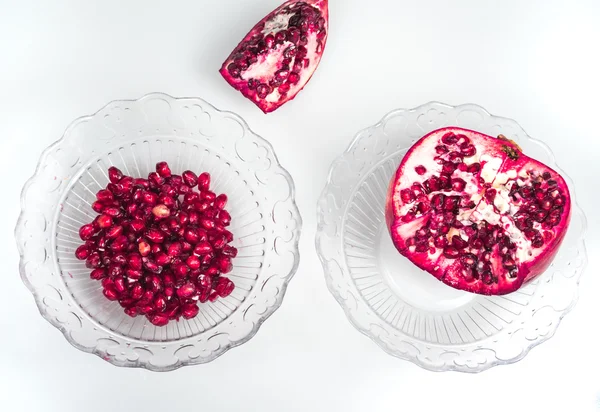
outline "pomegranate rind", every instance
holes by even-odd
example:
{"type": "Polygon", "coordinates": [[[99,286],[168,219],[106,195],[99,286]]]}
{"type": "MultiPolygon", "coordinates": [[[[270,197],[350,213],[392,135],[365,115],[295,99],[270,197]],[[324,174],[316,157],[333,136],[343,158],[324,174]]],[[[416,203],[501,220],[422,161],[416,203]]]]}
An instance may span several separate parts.
{"type": "MultiPolygon", "coordinates": [[[[523,154],[519,146],[509,140],[492,137],[470,130],[452,127],[435,130],[421,138],[407,152],[390,182],[387,193],[385,213],[386,222],[393,242],[397,250],[417,266],[452,287],[474,293],[488,295],[501,295],[513,292],[529,281],[543,273],[549,266],[556,255],[566,233],[571,218],[571,200],[567,184],[557,172],[542,163],[523,154]],[[528,252],[518,260],[515,271],[508,276],[499,253],[500,245],[489,250],[490,254],[489,263],[494,281],[488,284],[466,275],[458,259],[448,258],[442,254],[439,248],[425,252],[417,253],[407,245],[418,230],[427,223],[431,217],[426,213],[416,216],[408,222],[404,221],[408,204],[403,202],[401,194],[403,190],[410,189],[415,181],[424,181],[415,170],[416,165],[431,169],[425,177],[440,170],[441,166],[432,160],[436,153],[435,148],[440,144],[441,138],[449,133],[467,136],[475,147],[479,158],[491,159],[485,167],[471,179],[470,193],[476,205],[470,214],[463,216],[476,220],[477,213],[490,207],[490,203],[484,199],[487,184],[492,187],[503,182],[507,175],[525,176],[528,170],[538,173],[548,172],[564,199],[559,224],[539,233],[549,234],[541,248],[522,248],[528,252]]],[[[508,210],[505,215],[499,214],[501,219],[513,217],[508,210]]],[[[526,246],[527,240],[519,239],[526,246]]]]}
{"type": "MultiPolygon", "coordinates": [[[[328,0],[289,0],[271,12],[253,27],[227,58],[219,71],[223,78],[235,89],[241,92],[244,96],[255,104],[265,113],[273,112],[287,102],[294,99],[299,92],[303,89],[313,76],[321,60],[326,44],[329,32],[329,23],[328,0]],[[308,52],[307,57],[310,63],[298,73],[299,79],[296,83],[286,82],[289,86],[289,90],[284,93],[280,92],[278,86],[271,86],[272,92],[263,99],[257,94],[257,88],[248,88],[248,80],[255,79],[260,83],[266,84],[282,66],[283,54],[288,47],[295,44],[287,40],[271,49],[265,54],[257,54],[258,61],[250,64],[248,68],[242,70],[242,74],[238,77],[232,75],[228,69],[231,64],[235,64],[235,58],[243,51],[248,42],[253,40],[256,36],[262,38],[270,33],[275,34],[289,28],[289,22],[285,20],[285,10],[298,4],[305,4],[313,7],[318,10],[324,20],[322,37],[318,38],[316,32],[310,31],[307,36],[308,42],[305,46],[308,52]],[[269,30],[265,28],[267,26],[283,30],[269,30]]],[[[290,71],[294,70],[290,67],[290,71]]]]}

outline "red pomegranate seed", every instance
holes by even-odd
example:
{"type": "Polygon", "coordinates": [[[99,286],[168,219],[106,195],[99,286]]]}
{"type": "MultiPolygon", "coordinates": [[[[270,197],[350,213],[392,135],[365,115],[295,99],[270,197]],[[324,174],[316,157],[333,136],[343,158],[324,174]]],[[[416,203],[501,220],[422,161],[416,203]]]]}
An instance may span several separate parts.
{"type": "Polygon", "coordinates": [[[187,258],[186,263],[189,268],[193,270],[194,269],[196,269],[200,268],[201,263],[199,258],[197,256],[193,255],[192,255],[187,258]]]}
{"type": "Polygon", "coordinates": [[[147,303],[141,304],[138,301],[138,312],[142,314],[147,315],[153,312],[153,306],[147,303]]]}
{"type": "Polygon", "coordinates": [[[188,223],[191,225],[198,225],[200,218],[200,216],[198,212],[194,211],[189,211],[188,216],[188,223]]]}
{"type": "Polygon", "coordinates": [[[190,187],[194,187],[197,185],[198,181],[198,177],[194,172],[187,170],[182,173],[182,179],[184,183],[190,187]]]}
{"type": "Polygon", "coordinates": [[[123,268],[117,265],[116,265],[113,264],[108,267],[108,275],[111,277],[117,277],[122,276],[124,272],[123,268]]]}
{"type": "Polygon", "coordinates": [[[131,289],[131,298],[135,300],[139,300],[143,295],[144,291],[143,287],[139,284],[135,284],[131,289]]]}
{"type": "Polygon", "coordinates": [[[124,177],[122,172],[117,168],[113,166],[108,169],[108,174],[110,182],[114,184],[119,183],[122,179],[124,177]]]}
{"type": "Polygon", "coordinates": [[[205,191],[209,190],[210,182],[210,174],[208,173],[203,173],[199,175],[197,184],[200,191],[205,191]]]}
{"type": "Polygon", "coordinates": [[[170,245],[169,246],[167,252],[168,255],[174,257],[172,256],[177,256],[181,255],[182,251],[182,246],[180,242],[175,242],[170,245]]]}
{"type": "Polygon", "coordinates": [[[214,249],[219,250],[223,248],[227,243],[227,240],[225,236],[223,235],[219,236],[216,236],[212,242],[212,245],[214,249]]]}
{"type": "Polygon", "coordinates": [[[172,286],[165,286],[163,293],[167,298],[171,298],[175,293],[175,288],[172,286]]]}
{"type": "Polygon", "coordinates": [[[225,257],[226,256],[233,258],[234,258],[237,256],[238,252],[238,250],[234,247],[227,245],[223,248],[222,253],[225,257]]]}
{"type": "Polygon", "coordinates": [[[109,247],[112,251],[116,252],[120,252],[124,251],[127,247],[129,239],[125,236],[124,235],[120,235],[110,243],[109,247]]]}
{"type": "Polygon", "coordinates": [[[424,166],[420,165],[416,167],[415,166],[415,170],[418,175],[423,175],[425,174],[427,170],[424,166]]]}
{"type": "Polygon", "coordinates": [[[211,253],[213,249],[210,243],[206,241],[203,241],[198,243],[194,249],[194,253],[197,255],[205,255],[211,253]]]}
{"type": "Polygon", "coordinates": [[[147,179],[141,178],[135,178],[133,182],[133,185],[136,186],[146,189],[147,189],[151,186],[150,185],[147,179]]]}
{"type": "Polygon", "coordinates": [[[214,229],[216,225],[215,224],[214,220],[205,218],[201,218],[200,221],[201,226],[206,229],[209,230],[214,229]]]}
{"type": "Polygon", "coordinates": [[[100,280],[106,277],[107,275],[107,270],[104,268],[99,268],[92,270],[90,274],[90,278],[96,280],[100,280]]]}
{"type": "Polygon", "coordinates": [[[208,253],[210,254],[207,254],[200,256],[201,264],[203,267],[211,264],[214,258],[214,254],[212,253],[208,253]]]}
{"type": "Polygon", "coordinates": [[[121,226],[111,226],[106,232],[106,237],[110,239],[112,239],[120,237],[123,233],[123,227],[121,226]]]}
{"type": "Polygon", "coordinates": [[[136,280],[140,279],[142,276],[142,272],[141,270],[131,269],[127,269],[125,272],[125,277],[126,275],[129,279],[136,280]]]}
{"type": "Polygon", "coordinates": [[[114,284],[115,288],[120,295],[127,290],[127,289],[124,277],[118,277],[114,279],[114,284]]]}
{"type": "Polygon", "coordinates": [[[168,255],[164,253],[160,252],[155,256],[155,260],[158,265],[161,266],[165,266],[171,262],[172,258],[168,255]]]}
{"type": "Polygon", "coordinates": [[[148,191],[143,191],[141,196],[142,196],[141,200],[145,203],[149,205],[155,205],[158,201],[158,195],[155,193],[148,191]]]}
{"type": "Polygon", "coordinates": [[[158,162],[156,166],[156,171],[160,176],[164,178],[168,178],[172,176],[171,171],[167,163],[165,162],[158,162]]]}
{"type": "Polygon", "coordinates": [[[218,215],[218,219],[221,224],[226,227],[227,226],[229,226],[231,222],[231,215],[225,210],[221,210],[218,215]]]}
{"type": "Polygon", "coordinates": [[[150,303],[154,298],[155,294],[153,290],[152,290],[146,289],[148,290],[145,290],[139,303],[141,305],[146,305],[150,303]]]}
{"type": "Polygon", "coordinates": [[[80,260],[85,260],[89,257],[91,252],[90,251],[87,247],[86,245],[82,245],[78,247],[75,252],[75,256],[80,260]]]}
{"type": "Polygon", "coordinates": [[[169,317],[167,314],[163,313],[159,313],[153,315],[149,317],[150,322],[154,325],[159,327],[167,325],[169,321],[169,317]]]}
{"type": "Polygon", "coordinates": [[[133,254],[128,255],[128,265],[131,269],[140,270],[142,267],[142,259],[140,255],[135,253],[131,253],[133,254]]]}
{"type": "Polygon", "coordinates": [[[192,244],[197,244],[200,239],[200,237],[197,229],[195,228],[187,228],[184,233],[184,237],[186,241],[192,244]]]}
{"type": "Polygon", "coordinates": [[[210,302],[215,302],[219,297],[219,295],[217,291],[212,291],[209,296],[208,299],[210,302]]]}
{"type": "Polygon", "coordinates": [[[115,199],[113,193],[108,190],[104,189],[103,189],[99,191],[98,192],[96,196],[96,197],[99,202],[106,204],[111,202],[115,199]]]}
{"type": "Polygon", "coordinates": [[[172,175],[170,179],[169,180],[169,184],[176,188],[180,186],[183,182],[183,180],[181,176],[177,175],[172,175]]]}
{"type": "Polygon", "coordinates": [[[148,229],[145,234],[145,235],[148,239],[149,240],[154,243],[160,243],[164,242],[165,238],[165,233],[158,229],[148,229]]]}
{"type": "Polygon", "coordinates": [[[133,306],[131,307],[129,307],[125,308],[124,312],[129,316],[131,317],[135,317],[138,315],[138,311],[137,307],[133,306]]]}
{"type": "Polygon", "coordinates": [[[96,201],[92,203],[92,208],[95,212],[100,213],[102,213],[105,207],[105,205],[98,201],[96,201]]]}
{"type": "Polygon", "coordinates": [[[163,185],[165,181],[165,179],[157,173],[153,172],[148,175],[148,180],[152,186],[157,187],[159,187],[163,185]]]}
{"type": "Polygon", "coordinates": [[[226,256],[220,256],[222,257],[217,258],[216,263],[217,267],[221,273],[225,274],[230,272],[231,271],[233,267],[230,258],[226,256]]]}
{"type": "Polygon", "coordinates": [[[183,183],[176,187],[177,194],[181,195],[185,195],[186,194],[191,193],[192,189],[184,183],[183,183]]]}
{"type": "Polygon", "coordinates": [[[110,286],[106,288],[103,291],[104,296],[109,300],[114,301],[119,299],[119,293],[114,286],[110,286]]]}
{"type": "Polygon", "coordinates": [[[476,150],[475,146],[471,144],[468,144],[460,148],[460,151],[462,155],[466,157],[470,157],[476,154],[476,150]]]}
{"type": "Polygon", "coordinates": [[[109,216],[105,215],[101,215],[96,218],[96,222],[99,228],[107,228],[111,226],[112,226],[113,222],[112,218],[109,216]]]}
{"type": "Polygon", "coordinates": [[[143,265],[145,269],[151,272],[155,273],[159,273],[162,271],[162,267],[158,265],[155,261],[149,258],[143,258],[143,265]]]}
{"type": "Polygon", "coordinates": [[[191,192],[184,195],[184,204],[192,204],[196,203],[199,199],[199,197],[198,193],[194,192],[191,192]]]}
{"type": "Polygon", "coordinates": [[[225,194],[220,194],[222,195],[217,196],[214,202],[214,206],[218,209],[224,209],[225,205],[226,206],[228,198],[227,197],[225,194]]]}
{"type": "Polygon", "coordinates": [[[203,303],[207,302],[212,291],[212,289],[210,286],[201,290],[199,297],[199,302],[201,303],[203,303]]]}
{"type": "Polygon", "coordinates": [[[194,284],[190,282],[188,282],[177,289],[177,295],[181,298],[185,299],[190,298],[195,294],[196,294],[196,288],[194,284]]]}
{"type": "Polygon", "coordinates": [[[91,238],[95,233],[95,230],[93,225],[91,224],[87,224],[82,226],[79,230],[79,235],[82,240],[87,240],[91,238]]]}
{"type": "Polygon", "coordinates": [[[168,318],[172,320],[176,320],[179,319],[180,315],[180,306],[179,302],[177,298],[173,298],[167,305],[167,307],[164,313],[168,316],[168,318]]]}
{"type": "Polygon", "coordinates": [[[187,303],[181,306],[181,313],[184,318],[187,319],[191,319],[195,317],[199,312],[199,307],[194,303],[187,303]]]}
{"type": "Polygon", "coordinates": [[[213,202],[215,201],[217,196],[216,195],[214,192],[208,191],[203,191],[202,193],[201,191],[200,197],[201,199],[209,202],[213,202]]]}
{"type": "Polygon", "coordinates": [[[176,277],[180,279],[185,278],[190,270],[190,269],[187,265],[183,263],[179,263],[174,266],[173,269],[176,277]]]}
{"type": "Polygon", "coordinates": [[[222,298],[224,298],[230,295],[234,289],[235,287],[234,283],[229,279],[225,277],[221,277],[218,282],[216,287],[215,290],[222,298]]]}
{"type": "Polygon", "coordinates": [[[198,212],[205,212],[209,210],[211,206],[210,202],[206,201],[197,201],[199,202],[194,202],[194,209],[198,212]]]}
{"type": "Polygon", "coordinates": [[[110,278],[106,277],[101,280],[101,284],[103,288],[112,287],[114,287],[114,282],[112,278],[110,278]]]}
{"type": "Polygon", "coordinates": [[[467,172],[474,174],[478,174],[481,169],[481,167],[480,163],[474,163],[470,165],[469,165],[467,169],[467,172]]]}
{"type": "Polygon", "coordinates": [[[135,233],[139,233],[145,229],[145,223],[141,220],[134,220],[128,223],[130,224],[128,225],[130,230],[135,233]]]}
{"type": "Polygon", "coordinates": [[[175,189],[170,185],[166,184],[162,186],[161,186],[160,190],[163,195],[169,197],[175,197],[176,195],[177,194],[175,189]]]}
{"type": "Polygon", "coordinates": [[[167,303],[165,296],[158,294],[155,299],[154,302],[153,307],[154,305],[154,310],[158,312],[162,312],[166,309],[167,303]]]}

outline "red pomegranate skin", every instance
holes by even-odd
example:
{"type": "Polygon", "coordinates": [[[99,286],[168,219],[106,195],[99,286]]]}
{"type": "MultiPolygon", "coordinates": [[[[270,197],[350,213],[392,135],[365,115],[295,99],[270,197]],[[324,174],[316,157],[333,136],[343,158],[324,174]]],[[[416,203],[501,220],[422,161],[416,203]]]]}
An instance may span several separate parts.
{"type": "Polygon", "coordinates": [[[407,152],[390,182],[385,207],[386,223],[396,249],[413,263],[449,286],[474,293],[488,295],[501,295],[513,292],[545,271],[556,255],[567,231],[571,214],[571,202],[568,186],[560,174],[542,163],[523,154],[519,146],[503,136],[492,137],[471,130],[449,127],[431,132],[415,143],[407,152]]]}

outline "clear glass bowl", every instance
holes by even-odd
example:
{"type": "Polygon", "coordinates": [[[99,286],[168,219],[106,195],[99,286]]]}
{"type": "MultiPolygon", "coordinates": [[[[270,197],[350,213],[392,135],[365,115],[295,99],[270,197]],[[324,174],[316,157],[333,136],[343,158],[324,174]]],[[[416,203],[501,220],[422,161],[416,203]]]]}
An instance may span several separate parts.
{"type": "Polygon", "coordinates": [[[42,316],[63,332],[68,341],[81,350],[95,354],[118,366],[143,367],[151,370],[165,371],[188,365],[209,362],[229,349],[245,342],[255,334],[260,326],[280,305],[288,283],[295,272],[299,261],[298,244],[301,226],[301,219],[294,200],[294,185],[291,177],[279,164],[270,144],[252,132],[241,118],[232,113],[219,111],[203,100],[194,98],[176,99],[163,94],[151,94],[135,101],[118,101],[110,103],[94,115],[76,120],[67,130],[63,138],[44,151],[34,176],[25,184],[21,197],[22,210],[16,229],[22,279],[33,294],[42,316]],[[211,172],[213,190],[229,195],[228,209],[232,216],[231,230],[235,237],[233,245],[239,250],[231,277],[237,286],[230,296],[212,303],[200,304],[200,314],[195,319],[170,322],[166,327],[156,327],[140,316],[132,318],[124,314],[118,303],[109,301],[102,296],[100,283],[89,278],[89,270],[74,257],[74,249],[82,243],[77,229],[96,215],[90,207],[97,191],[108,183],[106,171],[112,165],[135,177],[148,175],[161,160],[167,161],[174,172],[180,173],[187,169],[211,172]]]}
{"type": "Polygon", "coordinates": [[[514,120],[492,116],[478,105],[451,106],[434,102],[409,110],[396,110],[385,116],[381,122],[360,132],[347,149],[332,165],[326,185],[318,204],[318,223],[316,247],[324,268],[327,285],[353,325],[391,355],[408,360],[424,368],[435,371],[479,372],[496,365],[512,363],[523,358],[529,350],[552,336],[562,317],[576,304],[578,283],[587,261],[583,238],[586,227],[586,218],[577,204],[571,181],[557,166],[549,148],[540,141],[530,138],[514,120]],[[517,142],[526,154],[543,162],[561,173],[570,187],[573,204],[572,221],[560,250],[550,268],[542,275],[512,294],[488,297],[455,290],[420,270],[396,251],[386,228],[384,216],[384,205],[389,181],[407,150],[421,137],[429,132],[445,126],[458,126],[495,136],[501,133],[517,142]]]}

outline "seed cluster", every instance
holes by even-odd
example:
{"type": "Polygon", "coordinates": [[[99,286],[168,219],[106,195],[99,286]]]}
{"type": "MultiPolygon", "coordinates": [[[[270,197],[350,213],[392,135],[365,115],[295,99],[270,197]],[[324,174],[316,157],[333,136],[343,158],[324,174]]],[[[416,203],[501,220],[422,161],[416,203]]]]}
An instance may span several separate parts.
{"type": "Polygon", "coordinates": [[[150,173],[146,179],[126,176],[114,166],[108,170],[110,183],[98,193],[92,207],[99,214],[93,222],[82,226],[78,233],[85,243],[76,249],[75,255],[91,269],[90,277],[101,282],[104,296],[110,300],[119,302],[128,316],[145,315],[155,326],[164,326],[171,320],[177,320],[182,316],[188,320],[199,314],[198,302],[216,301],[231,294],[236,285],[225,275],[233,269],[231,260],[237,256],[237,249],[230,245],[233,240],[233,234],[226,229],[231,223],[231,217],[225,208],[228,197],[224,194],[217,195],[210,190],[210,175],[204,172],[198,176],[190,170],[179,175],[173,174],[165,161],[156,164],[156,172],[150,173]]]}

